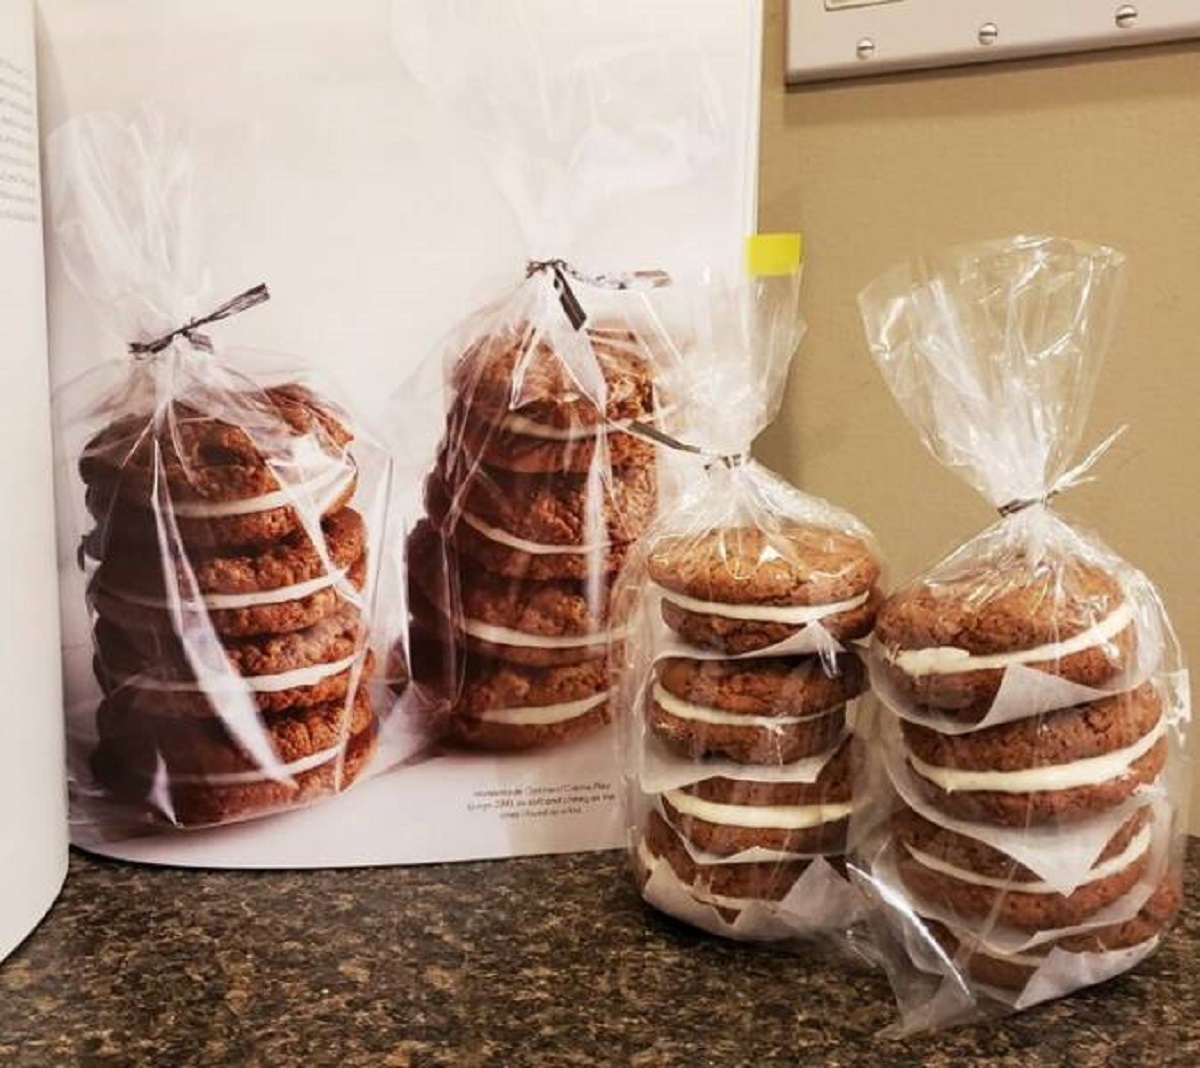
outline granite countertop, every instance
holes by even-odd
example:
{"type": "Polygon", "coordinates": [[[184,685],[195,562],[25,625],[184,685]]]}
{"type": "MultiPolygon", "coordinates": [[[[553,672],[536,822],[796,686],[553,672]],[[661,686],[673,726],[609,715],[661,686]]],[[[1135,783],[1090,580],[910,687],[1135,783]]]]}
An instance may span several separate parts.
{"type": "Polygon", "coordinates": [[[623,870],[623,857],[614,853],[395,869],[302,873],[193,873],[105,863],[76,854],[65,893],[46,923],[0,970],[0,1065],[226,1065],[697,1065],[1050,1064],[1097,1065],[1200,1064],[1200,840],[1190,850],[1191,887],[1184,916],[1158,953],[1134,973],[998,1024],[961,1028],[936,1036],[891,1042],[877,1036],[895,1017],[883,976],[836,966],[818,955],[724,944],[659,916],[642,905],[623,870]]]}

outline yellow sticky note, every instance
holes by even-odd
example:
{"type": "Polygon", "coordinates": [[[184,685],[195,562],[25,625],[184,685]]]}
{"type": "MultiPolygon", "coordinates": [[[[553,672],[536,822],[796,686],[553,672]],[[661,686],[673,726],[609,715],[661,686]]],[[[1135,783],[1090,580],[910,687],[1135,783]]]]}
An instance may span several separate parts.
{"type": "Polygon", "coordinates": [[[799,271],[803,256],[803,237],[801,233],[771,233],[750,235],[746,240],[746,270],[752,276],[759,277],[788,275],[799,271]]]}

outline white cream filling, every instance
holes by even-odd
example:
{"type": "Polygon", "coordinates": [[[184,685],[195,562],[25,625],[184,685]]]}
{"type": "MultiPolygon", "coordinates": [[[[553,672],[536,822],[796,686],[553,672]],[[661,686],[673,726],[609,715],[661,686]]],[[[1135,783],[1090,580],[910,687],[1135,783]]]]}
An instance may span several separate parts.
{"type": "Polygon", "coordinates": [[[605,631],[579,636],[549,636],[535,635],[473,620],[467,619],[462,622],[462,628],[465,633],[488,643],[526,648],[563,649],[589,647],[603,645],[612,640],[620,640],[626,633],[622,630],[605,631]]]}
{"type": "Polygon", "coordinates": [[[608,692],[575,701],[541,706],[501,709],[493,709],[482,712],[478,717],[482,720],[517,726],[536,726],[551,725],[576,718],[601,705],[609,699],[608,692]]]}
{"type": "Polygon", "coordinates": [[[1058,765],[1050,765],[1013,771],[988,771],[947,768],[928,764],[910,753],[909,760],[919,774],[948,793],[963,791],[984,791],[1006,793],[1021,793],[1063,790],[1100,784],[1122,775],[1133,763],[1152,749],[1165,732],[1165,718],[1161,717],[1154,728],[1131,746],[1093,757],[1058,765]]]}
{"type": "Polygon", "coordinates": [[[558,545],[534,542],[514,535],[504,530],[488,524],[469,513],[463,512],[460,517],[471,527],[490,540],[532,555],[583,555],[604,550],[608,543],[597,543],[590,545],[558,545]]]}
{"type": "MultiPolygon", "coordinates": [[[[347,573],[343,569],[306,582],[265,590],[242,593],[205,593],[201,598],[203,605],[212,610],[236,609],[277,604],[306,598],[335,585],[344,579],[347,573]]],[[[115,598],[138,606],[165,610],[171,608],[173,602],[160,598],[150,598],[123,591],[106,590],[115,598]]],[[[189,599],[179,598],[179,602],[186,608],[194,603],[189,599]]]]}
{"type": "Polygon", "coordinates": [[[278,674],[251,676],[221,674],[202,683],[198,681],[179,681],[156,679],[142,675],[130,677],[126,682],[139,689],[161,692],[244,691],[258,693],[274,693],[293,688],[312,686],[325,679],[349,670],[358,659],[358,653],[343,660],[313,665],[278,674]]]}
{"type": "Polygon", "coordinates": [[[656,682],[653,688],[653,699],[667,712],[676,718],[714,725],[761,728],[777,730],[783,726],[805,722],[828,715],[835,710],[829,709],[807,716],[770,716],[740,715],[684,701],[668,692],[660,683],[656,682]]]}
{"type": "MultiPolygon", "coordinates": [[[[950,864],[926,853],[906,843],[904,848],[922,866],[961,882],[1013,892],[1036,894],[1059,894],[1055,886],[1043,881],[1018,881],[979,874],[950,864]]],[[[1109,877],[1123,870],[1149,850],[1152,839],[1152,829],[1147,825],[1139,831],[1120,854],[1096,865],[1090,871],[1088,883],[1095,882],[1109,877]]]]}
{"type": "Polygon", "coordinates": [[[993,954],[998,959],[1006,962],[1029,967],[1039,967],[1046,962],[1046,956],[1038,956],[1030,954],[1013,953],[1003,956],[997,956],[993,954]]]}
{"type": "Polygon", "coordinates": [[[734,620],[779,623],[799,626],[813,623],[830,616],[855,609],[866,603],[870,596],[870,590],[847,601],[815,605],[793,606],[778,606],[743,604],[731,604],[701,600],[658,586],[657,588],[664,598],[693,613],[717,616],[734,620]]]}
{"type": "Polygon", "coordinates": [[[679,813],[708,823],[750,829],[804,830],[847,818],[853,810],[853,803],[832,803],[813,805],[734,805],[709,801],[678,790],[671,790],[664,793],[664,799],[679,813]]]}
{"type": "Polygon", "coordinates": [[[1133,607],[1125,601],[1114,612],[1087,630],[1062,641],[1007,653],[987,654],[973,654],[959,647],[930,647],[918,649],[883,649],[884,657],[906,674],[915,677],[1004,668],[1014,664],[1038,663],[1057,660],[1109,642],[1130,624],[1133,618],[1133,607]]]}
{"type": "Polygon", "coordinates": [[[626,429],[626,424],[609,424],[605,423],[589,425],[579,424],[569,427],[559,427],[542,424],[515,413],[511,413],[505,417],[501,424],[503,429],[510,433],[551,441],[566,441],[583,440],[596,437],[603,431],[610,433],[619,432],[626,429]]]}
{"type": "Polygon", "coordinates": [[[310,755],[300,760],[280,765],[267,765],[255,770],[214,774],[201,774],[166,772],[167,779],[171,785],[201,785],[217,787],[244,785],[296,776],[312,770],[338,758],[343,749],[339,746],[310,755]]]}
{"type": "Polygon", "coordinates": [[[171,510],[180,518],[217,518],[256,514],[274,509],[291,506],[304,506],[314,501],[320,507],[336,499],[354,477],[356,470],[353,464],[339,464],[332,470],[305,483],[285,487],[264,495],[224,501],[180,501],[171,503],[171,510]]]}

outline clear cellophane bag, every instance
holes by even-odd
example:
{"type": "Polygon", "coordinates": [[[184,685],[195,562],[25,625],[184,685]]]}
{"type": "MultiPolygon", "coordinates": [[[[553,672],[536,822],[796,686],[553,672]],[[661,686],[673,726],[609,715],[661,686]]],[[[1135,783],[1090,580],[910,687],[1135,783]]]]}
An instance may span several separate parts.
{"type": "Polygon", "coordinates": [[[1101,359],[1113,334],[1124,261],[1118,251],[1057,238],[1018,237],[958,248],[893,268],[862,291],[860,303],[871,351],[892,393],[935,457],[971,483],[1001,514],[1000,521],[894,592],[879,613],[869,661],[875,695],[863,792],[872,802],[856,813],[854,877],[873,904],[876,930],[906,1031],[941,1027],[1022,1009],[1127,971],[1155,949],[1178,908],[1188,775],[1185,742],[1190,706],[1187,672],[1160,597],[1150,580],[1091,534],[1058,514],[1050,502],[1087,474],[1116,434],[1075,462],[1101,359]]]}
{"type": "Polygon", "coordinates": [[[848,881],[844,864],[855,763],[861,759],[853,721],[866,676],[856,651],[881,596],[879,553],[869,529],[847,512],[794,488],[750,456],[751,445],[779,409],[791,358],[805,331],[798,310],[800,264],[798,235],[765,235],[752,239],[750,261],[770,260],[761,272],[736,281],[711,276],[658,296],[664,322],[685,346],[670,387],[677,406],[662,428],[686,466],[680,495],[644,536],[622,571],[613,603],[624,637],[610,649],[618,686],[631,864],[643,897],[657,909],[718,935],[742,941],[844,940],[862,921],[862,901],[848,881]]]}

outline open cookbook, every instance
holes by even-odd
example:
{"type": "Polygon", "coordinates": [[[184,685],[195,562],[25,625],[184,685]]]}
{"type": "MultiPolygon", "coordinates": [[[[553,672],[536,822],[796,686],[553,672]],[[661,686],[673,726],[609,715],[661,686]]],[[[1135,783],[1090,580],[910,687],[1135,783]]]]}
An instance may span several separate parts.
{"type": "Polygon", "coordinates": [[[675,0],[560,5],[550,0],[494,4],[206,0],[12,0],[0,7],[0,257],[9,501],[0,584],[0,663],[23,697],[6,715],[0,758],[0,958],[19,942],[49,905],[65,874],[67,841],[111,858],[190,866],[278,868],[396,864],[608,848],[624,843],[619,757],[605,656],[613,635],[606,596],[633,543],[655,518],[670,472],[652,435],[666,404],[660,382],[681,355],[654,296],[672,280],[738,268],[755,209],[761,10],[752,0],[700,6],[675,0]]]}

